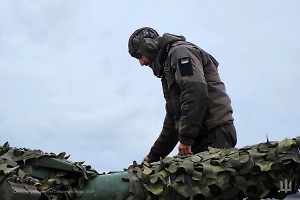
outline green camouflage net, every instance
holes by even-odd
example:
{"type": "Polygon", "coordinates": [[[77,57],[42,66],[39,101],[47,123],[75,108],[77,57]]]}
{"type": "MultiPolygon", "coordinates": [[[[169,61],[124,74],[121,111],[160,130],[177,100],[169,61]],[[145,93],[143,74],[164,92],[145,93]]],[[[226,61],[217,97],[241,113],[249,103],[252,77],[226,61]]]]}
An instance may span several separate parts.
{"type": "Polygon", "coordinates": [[[300,168],[300,161],[298,148],[300,144],[300,136],[292,139],[288,139],[278,142],[267,142],[241,148],[224,149],[210,148],[209,151],[203,152],[189,156],[181,157],[180,156],[168,157],[157,162],[148,163],[144,162],[140,165],[135,162],[126,170],[130,173],[123,179],[129,181],[129,185],[130,197],[126,200],[141,199],[155,199],[164,200],[199,199],[212,200],[216,199],[221,200],[248,199],[264,199],[269,198],[282,199],[289,195],[297,192],[299,188],[300,168]]]}
{"type": "Polygon", "coordinates": [[[71,199],[76,196],[81,196],[82,189],[90,178],[91,178],[100,174],[98,172],[87,165],[83,165],[83,162],[73,162],[66,160],[70,157],[65,155],[65,151],[57,155],[53,153],[45,153],[39,150],[32,150],[24,148],[16,149],[18,148],[11,148],[7,142],[1,147],[0,145],[0,186],[5,181],[10,181],[11,184],[18,183],[25,183],[26,187],[35,186],[37,190],[41,193],[41,199],[57,200],[62,199],[66,200],[71,199]],[[41,162],[47,162],[45,166],[41,166],[41,162]],[[44,178],[40,178],[42,174],[46,174],[44,178]],[[58,162],[61,166],[57,165],[58,162]]]}

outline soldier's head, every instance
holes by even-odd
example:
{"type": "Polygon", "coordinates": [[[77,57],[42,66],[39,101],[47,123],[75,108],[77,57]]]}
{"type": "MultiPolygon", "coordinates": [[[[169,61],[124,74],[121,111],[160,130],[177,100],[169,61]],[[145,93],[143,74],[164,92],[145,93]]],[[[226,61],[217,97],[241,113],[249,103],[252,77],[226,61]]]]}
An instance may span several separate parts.
{"type": "Polygon", "coordinates": [[[159,49],[159,45],[158,41],[159,35],[155,30],[149,27],[144,27],[136,30],[130,37],[128,43],[128,50],[130,55],[135,58],[138,59],[141,65],[146,65],[152,68],[153,68],[153,63],[158,53],[159,49]]]}

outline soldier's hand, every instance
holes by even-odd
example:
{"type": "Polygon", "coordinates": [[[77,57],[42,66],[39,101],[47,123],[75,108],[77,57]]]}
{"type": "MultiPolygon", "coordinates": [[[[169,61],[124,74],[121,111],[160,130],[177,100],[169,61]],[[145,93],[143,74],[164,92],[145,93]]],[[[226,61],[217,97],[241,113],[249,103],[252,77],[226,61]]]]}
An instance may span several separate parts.
{"type": "Polygon", "coordinates": [[[146,156],[144,159],[145,162],[150,163],[152,161],[146,156]]]}
{"type": "Polygon", "coordinates": [[[180,143],[178,147],[179,151],[178,155],[179,154],[181,156],[183,156],[193,154],[191,150],[191,146],[180,143]]]}

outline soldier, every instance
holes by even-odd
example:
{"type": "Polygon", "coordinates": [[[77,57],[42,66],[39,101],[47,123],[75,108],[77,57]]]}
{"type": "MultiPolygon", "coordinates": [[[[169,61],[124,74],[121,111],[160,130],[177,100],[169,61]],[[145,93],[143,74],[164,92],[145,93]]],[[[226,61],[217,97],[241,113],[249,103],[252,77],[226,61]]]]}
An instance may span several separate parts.
{"type": "Polygon", "coordinates": [[[194,44],[186,41],[185,37],[172,34],[166,33],[161,36],[153,29],[149,27],[144,27],[135,31],[131,36],[128,43],[129,54],[133,57],[139,60],[141,66],[149,66],[153,71],[154,75],[161,79],[164,96],[166,103],[166,114],[162,130],[152,147],[149,153],[143,160],[147,162],[153,162],[165,157],[172,151],[179,141],[179,155],[183,156],[207,150],[209,146],[219,148],[231,148],[235,147],[237,140],[232,108],[230,98],[226,92],[224,83],[221,80],[218,71],[218,63],[214,57],[194,44]]]}

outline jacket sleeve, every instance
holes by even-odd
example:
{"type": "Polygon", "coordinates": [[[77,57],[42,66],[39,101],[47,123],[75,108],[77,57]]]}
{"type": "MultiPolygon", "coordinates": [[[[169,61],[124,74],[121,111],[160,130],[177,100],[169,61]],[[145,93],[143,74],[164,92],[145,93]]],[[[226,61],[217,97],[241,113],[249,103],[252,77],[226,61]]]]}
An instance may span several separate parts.
{"type": "Polygon", "coordinates": [[[148,155],[148,158],[152,161],[157,161],[161,158],[160,157],[164,158],[173,150],[176,145],[178,141],[178,137],[176,132],[175,129],[175,125],[173,115],[168,111],[168,107],[166,104],[166,114],[162,130],[159,136],[152,147],[148,155]]]}
{"type": "Polygon", "coordinates": [[[179,141],[186,145],[193,145],[196,138],[202,126],[203,120],[205,116],[206,109],[208,96],[208,91],[204,75],[202,60],[199,52],[195,49],[190,46],[181,45],[174,48],[170,55],[170,64],[172,69],[175,70],[175,78],[177,83],[181,89],[180,100],[181,98],[181,117],[179,127],[179,141]]]}

